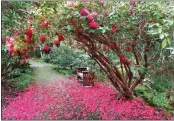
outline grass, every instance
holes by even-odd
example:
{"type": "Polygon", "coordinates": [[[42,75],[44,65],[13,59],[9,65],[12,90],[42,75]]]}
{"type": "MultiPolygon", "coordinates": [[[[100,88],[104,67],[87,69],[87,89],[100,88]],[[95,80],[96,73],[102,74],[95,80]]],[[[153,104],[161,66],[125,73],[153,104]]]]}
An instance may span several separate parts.
{"type": "Polygon", "coordinates": [[[58,72],[66,76],[68,76],[73,73],[73,70],[65,69],[59,69],[58,72]]]}
{"type": "Polygon", "coordinates": [[[22,75],[13,79],[12,79],[8,81],[16,86],[16,90],[20,91],[29,86],[29,84],[31,84],[34,79],[34,77],[30,75],[26,74],[22,74],[22,75]]]}
{"type": "Polygon", "coordinates": [[[73,73],[74,73],[74,70],[68,69],[59,68],[57,65],[53,65],[50,67],[54,70],[55,70],[61,74],[66,75],[64,76],[68,76],[73,73]]]}

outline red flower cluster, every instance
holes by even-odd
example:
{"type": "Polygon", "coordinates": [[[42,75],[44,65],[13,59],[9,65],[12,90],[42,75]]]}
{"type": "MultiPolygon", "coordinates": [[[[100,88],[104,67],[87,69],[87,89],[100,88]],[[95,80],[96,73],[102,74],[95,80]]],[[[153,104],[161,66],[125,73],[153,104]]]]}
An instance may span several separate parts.
{"type": "Polygon", "coordinates": [[[88,15],[89,11],[87,9],[83,8],[80,10],[80,14],[83,16],[84,16],[88,15]]]}
{"type": "Polygon", "coordinates": [[[45,45],[43,49],[43,50],[45,53],[49,53],[50,51],[50,47],[46,45],[45,45]]]}
{"type": "Polygon", "coordinates": [[[29,44],[33,44],[32,43],[31,37],[27,36],[26,38],[26,42],[29,44]]]}
{"type": "Polygon", "coordinates": [[[29,44],[33,43],[32,42],[31,38],[32,36],[32,30],[31,29],[27,29],[25,33],[26,35],[26,42],[29,44]]]}
{"type": "Polygon", "coordinates": [[[99,27],[99,26],[98,22],[92,21],[89,23],[89,27],[95,29],[99,27]]]}
{"type": "Polygon", "coordinates": [[[120,54],[120,58],[122,62],[127,64],[130,65],[131,63],[131,61],[130,60],[126,58],[124,54],[120,54]]]}
{"type": "Polygon", "coordinates": [[[40,40],[43,44],[46,40],[46,37],[43,35],[40,36],[40,40]]]}
{"type": "Polygon", "coordinates": [[[90,23],[89,22],[89,27],[95,29],[99,27],[99,23],[94,20],[94,17],[98,16],[97,15],[97,13],[90,10],[88,10],[84,8],[82,8],[80,12],[81,15],[84,16],[88,16],[86,17],[87,19],[90,23]]]}
{"type": "Polygon", "coordinates": [[[63,41],[64,39],[63,34],[61,33],[59,33],[58,38],[59,41],[63,41]]]}
{"type": "Polygon", "coordinates": [[[94,20],[94,17],[92,15],[88,15],[87,18],[88,21],[90,22],[94,20]]]}
{"type": "Polygon", "coordinates": [[[28,58],[29,57],[28,53],[25,53],[24,56],[24,58],[28,58]]]}
{"type": "Polygon", "coordinates": [[[32,30],[31,29],[27,29],[25,33],[27,36],[31,38],[32,36],[32,30]]]}

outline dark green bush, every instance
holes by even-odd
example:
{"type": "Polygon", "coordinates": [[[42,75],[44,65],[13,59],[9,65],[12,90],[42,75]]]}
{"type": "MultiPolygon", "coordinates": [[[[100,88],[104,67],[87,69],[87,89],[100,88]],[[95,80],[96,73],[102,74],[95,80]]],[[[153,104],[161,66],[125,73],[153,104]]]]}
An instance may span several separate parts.
{"type": "Polygon", "coordinates": [[[171,88],[170,81],[168,79],[162,78],[159,76],[160,77],[156,77],[153,79],[154,83],[152,86],[152,88],[158,91],[159,92],[164,92],[170,89],[171,88]]]}
{"type": "Polygon", "coordinates": [[[36,52],[34,54],[36,58],[40,58],[41,56],[40,50],[38,49],[34,51],[36,52]]]}
{"type": "Polygon", "coordinates": [[[16,86],[16,88],[19,92],[20,91],[29,86],[29,84],[31,84],[33,82],[34,78],[33,76],[26,74],[21,74],[21,76],[14,78],[9,80],[9,82],[16,86]]]}
{"type": "Polygon", "coordinates": [[[151,105],[156,107],[168,109],[166,110],[172,110],[174,109],[170,106],[169,102],[170,102],[167,98],[165,92],[158,92],[158,91],[154,89],[150,89],[144,86],[137,86],[134,91],[134,95],[138,97],[138,96],[141,97],[147,102],[151,105]]]}
{"type": "Polygon", "coordinates": [[[1,63],[1,76],[2,84],[7,84],[7,80],[10,79],[12,79],[18,77],[22,74],[24,73],[31,74],[32,72],[32,68],[30,68],[30,64],[28,63],[24,65],[22,65],[21,66],[20,61],[18,57],[14,57],[9,54],[7,50],[3,45],[1,48],[1,56],[2,54],[1,63]]]}
{"type": "Polygon", "coordinates": [[[169,105],[169,101],[167,99],[165,94],[164,93],[160,93],[156,92],[153,96],[152,98],[152,102],[151,102],[154,106],[161,107],[162,107],[168,110],[173,108],[169,105]]]}

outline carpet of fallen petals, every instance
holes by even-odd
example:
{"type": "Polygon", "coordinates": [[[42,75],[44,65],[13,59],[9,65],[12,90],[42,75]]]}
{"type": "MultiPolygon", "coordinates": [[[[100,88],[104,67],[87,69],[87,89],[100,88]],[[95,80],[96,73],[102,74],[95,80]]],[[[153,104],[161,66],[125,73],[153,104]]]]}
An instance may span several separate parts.
{"type": "Polygon", "coordinates": [[[37,86],[35,83],[28,88],[23,91],[25,92],[20,93],[18,97],[9,99],[11,101],[9,105],[2,111],[2,119],[13,120],[17,120],[21,119],[26,120],[50,120],[57,120],[66,119],[70,120],[91,119],[122,120],[130,119],[131,120],[141,120],[146,119],[151,120],[170,119],[174,119],[170,114],[165,112],[161,110],[157,110],[153,107],[147,105],[142,99],[138,98],[131,100],[126,100],[122,97],[120,100],[116,100],[116,96],[117,92],[113,89],[112,85],[101,83],[95,83],[95,87],[84,87],[78,82],[74,79],[73,79],[66,82],[62,81],[57,81],[56,83],[41,85],[43,86],[37,86]]]}

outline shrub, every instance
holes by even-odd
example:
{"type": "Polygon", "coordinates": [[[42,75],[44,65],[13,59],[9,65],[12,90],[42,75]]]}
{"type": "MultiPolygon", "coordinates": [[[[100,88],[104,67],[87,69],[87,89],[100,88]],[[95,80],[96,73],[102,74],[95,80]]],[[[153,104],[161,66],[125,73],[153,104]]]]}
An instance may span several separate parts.
{"type": "Polygon", "coordinates": [[[168,110],[172,110],[174,109],[170,106],[169,102],[170,102],[166,97],[166,96],[164,92],[158,92],[157,90],[153,89],[148,89],[147,87],[143,86],[137,86],[134,91],[134,95],[136,96],[140,96],[141,97],[147,102],[151,105],[154,106],[161,108],[164,108],[168,110]]]}
{"type": "Polygon", "coordinates": [[[26,74],[21,74],[21,76],[14,78],[9,80],[9,82],[15,85],[17,90],[20,91],[29,86],[30,83],[31,85],[31,83],[34,79],[34,77],[30,75],[26,74]]]}
{"type": "Polygon", "coordinates": [[[77,67],[85,67],[87,66],[91,68],[95,68],[94,65],[95,65],[94,61],[92,61],[88,55],[82,51],[77,50],[70,47],[65,44],[61,44],[59,47],[59,48],[52,47],[51,50],[52,50],[49,55],[45,55],[43,58],[44,61],[50,63],[51,63],[58,66],[58,68],[65,69],[75,69],[77,67]]]}
{"type": "Polygon", "coordinates": [[[171,86],[169,80],[166,79],[161,77],[156,77],[152,80],[154,80],[154,85],[153,83],[152,88],[158,91],[159,92],[164,92],[171,88],[171,86]]]}
{"type": "Polygon", "coordinates": [[[153,96],[152,100],[152,104],[158,107],[162,107],[166,109],[171,109],[173,108],[169,105],[169,101],[167,99],[165,94],[163,93],[155,93],[153,96]]]}
{"type": "Polygon", "coordinates": [[[2,56],[1,63],[1,67],[2,71],[1,74],[2,84],[6,84],[7,80],[10,79],[17,77],[18,77],[23,73],[31,74],[32,73],[32,69],[30,68],[30,64],[28,63],[24,64],[26,65],[21,65],[19,59],[19,57],[15,57],[10,55],[7,50],[4,46],[2,46],[1,51],[2,56]]]}

